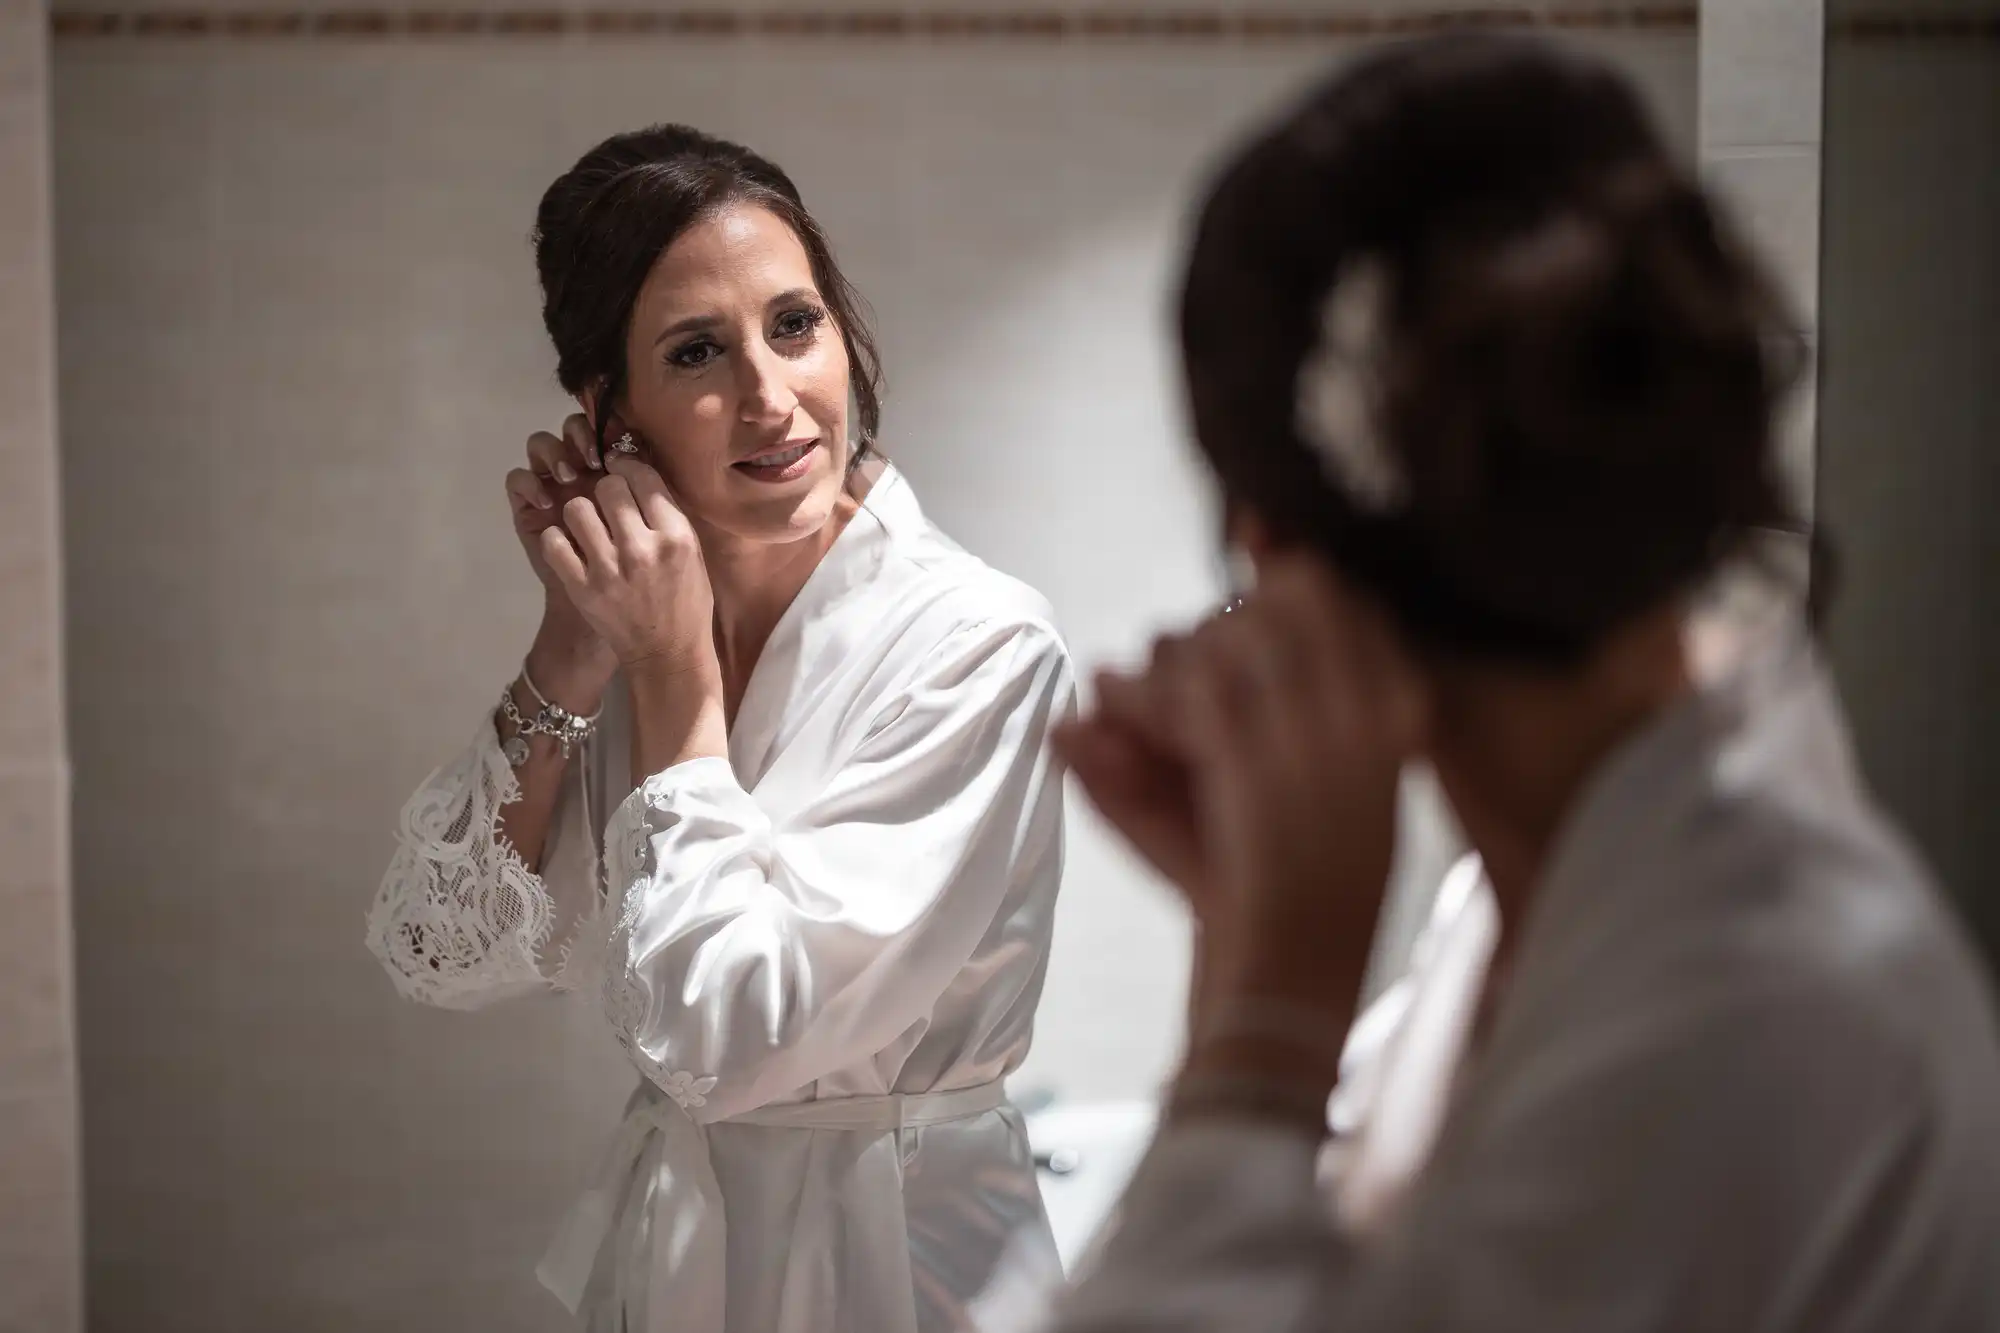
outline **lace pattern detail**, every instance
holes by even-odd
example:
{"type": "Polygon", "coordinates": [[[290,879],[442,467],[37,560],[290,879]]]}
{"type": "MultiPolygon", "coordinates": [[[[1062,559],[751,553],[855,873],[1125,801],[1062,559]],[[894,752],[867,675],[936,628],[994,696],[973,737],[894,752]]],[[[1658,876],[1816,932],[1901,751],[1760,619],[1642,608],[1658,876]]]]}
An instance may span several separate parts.
{"type": "Polygon", "coordinates": [[[659,793],[651,778],[621,811],[608,837],[606,852],[613,883],[623,885],[615,922],[606,910],[603,925],[605,943],[600,984],[602,1005],[618,1043],[638,1070],[684,1109],[701,1109],[718,1078],[671,1068],[652,1056],[638,1040],[638,1031],[647,1019],[647,998],[632,971],[632,938],[654,870],[653,837],[659,827],[669,827],[679,817],[655,804],[659,793]]]}
{"type": "Polygon", "coordinates": [[[559,946],[559,959],[552,981],[554,989],[593,998],[602,992],[607,973],[609,936],[614,923],[607,901],[599,893],[594,909],[576,925],[569,939],[559,946]]]}
{"type": "Polygon", "coordinates": [[[546,983],[537,961],[553,927],[553,905],[544,883],[521,860],[499,830],[501,808],[520,797],[520,789],[489,724],[480,738],[458,761],[434,772],[403,808],[396,853],[368,915],[368,944],[406,998],[445,1007],[469,1007],[496,994],[536,988],[546,983]]]}
{"type": "Polygon", "coordinates": [[[719,1079],[713,1076],[698,1077],[685,1071],[672,1071],[663,1078],[656,1078],[655,1082],[675,1101],[685,1109],[697,1109],[706,1105],[706,1094],[714,1089],[719,1079]]]}

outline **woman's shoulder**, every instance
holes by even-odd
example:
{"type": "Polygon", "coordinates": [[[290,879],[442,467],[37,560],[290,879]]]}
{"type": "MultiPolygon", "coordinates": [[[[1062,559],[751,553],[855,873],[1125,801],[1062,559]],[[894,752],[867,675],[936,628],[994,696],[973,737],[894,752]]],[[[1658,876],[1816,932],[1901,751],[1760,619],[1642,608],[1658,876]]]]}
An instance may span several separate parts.
{"type": "Polygon", "coordinates": [[[949,559],[895,559],[878,568],[869,597],[850,611],[858,674],[854,718],[868,718],[871,729],[904,714],[914,699],[928,699],[928,707],[957,713],[1031,699],[1054,699],[1059,714],[1075,696],[1075,672],[1047,600],[1025,583],[968,556],[949,559]]]}
{"type": "Polygon", "coordinates": [[[1037,659],[1059,660],[1067,670],[1069,655],[1049,601],[1030,585],[961,552],[956,558],[911,560],[895,571],[884,571],[898,588],[885,607],[889,629],[908,652],[924,656],[979,652],[983,647],[1006,644],[1037,659]]]}
{"type": "Polygon", "coordinates": [[[1040,592],[1021,579],[993,567],[958,544],[924,514],[907,479],[892,470],[868,497],[867,505],[887,532],[886,555],[876,574],[879,596],[875,599],[904,633],[943,639],[984,631],[1024,637],[1066,655],[1051,602],[1040,592]]]}
{"type": "Polygon", "coordinates": [[[1822,1103],[1831,1088],[1867,1086],[1915,1117],[1931,1116],[1968,1097],[1988,1123],[2000,1124],[2000,1068],[1989,1059],[1997,1038],[1989,989],[1965,933],[1921,863],[1858,807],[1837,818],[1778,800],[1755,798],[1705,804],[1699,826],[1687,828],[1685,856],[1663,858],[1658,870],[1673,880],[1677,909],[1632,915],[1577,976],[1587,983],[1571,993],[1577,1032],[1634,1034],[1628,1056],[1666,1068],[1708,1072],[1692,1084],[1732,1087],[1759,1102],[1789,1102],[1803,1115],[1826,1116],[1822,1103]],[[1783,1069],[1782,1088],[1751,1074],[1783,1069]]]}

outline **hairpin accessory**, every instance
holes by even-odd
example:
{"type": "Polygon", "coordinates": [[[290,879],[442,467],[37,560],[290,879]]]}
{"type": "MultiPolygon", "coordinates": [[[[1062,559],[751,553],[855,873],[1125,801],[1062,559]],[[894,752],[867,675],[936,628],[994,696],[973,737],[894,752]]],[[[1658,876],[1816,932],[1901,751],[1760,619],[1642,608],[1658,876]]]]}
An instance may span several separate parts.
{"type": "Polygon", "coordinates": [[[1314,450],[1325,477],[1362,512],[1382,518],[1402,509],[1408,501],[1408,481],[1380,427],[1381,361],[1390,273],[1382,260],[1366,256],[1349,263],[1338,273],[1322,307],[1320,341],[1301,366],[1297,384],[1297,425],[1302,438],[1314,450]]]}
{"type": "Polygon", "coordinates": [[[610,447],[614,452],[627,455],[635,455],[639,453],[639,448],[631,432],[627,431],[617,439],[611,442],[610,447]]]}

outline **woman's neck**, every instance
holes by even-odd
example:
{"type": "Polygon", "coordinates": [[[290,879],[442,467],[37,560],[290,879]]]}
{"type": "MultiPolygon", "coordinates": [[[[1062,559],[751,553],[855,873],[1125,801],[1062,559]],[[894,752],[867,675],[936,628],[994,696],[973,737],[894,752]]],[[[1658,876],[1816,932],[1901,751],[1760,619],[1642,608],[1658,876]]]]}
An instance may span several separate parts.
{"type": "Polygon", "coordinates": [[[1556,674],[1482,666],[1446,672],[1440,695],[1440,729],[1434,759],[1438,776],[1470,841],[1480,855],[1504,922],[1501,966],[1573,809],[1605,761],[1687,692],[1690,680],[1679,606],[1651,615],[1614,637],[1577,670],[1556,674]]]}
{"type": "Polygon", "coordinates": [[[804,539],[780,543],[748,542],[712,531],[702,533],[703,556],[715,602],[714,644],[722,676],[727,714],[732,720],[757,663],[776,626],[859,507],[844,491],[825,525],[804,539]]]}

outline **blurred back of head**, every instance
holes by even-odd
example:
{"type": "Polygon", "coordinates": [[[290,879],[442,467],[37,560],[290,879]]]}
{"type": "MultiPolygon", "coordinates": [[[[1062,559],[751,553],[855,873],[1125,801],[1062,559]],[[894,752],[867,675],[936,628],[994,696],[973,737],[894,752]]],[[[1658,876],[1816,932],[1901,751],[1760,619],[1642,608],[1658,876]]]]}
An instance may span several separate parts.
{"type": "Polygon", "coordinates": [[[1773,411],[1795,368],[1798,345],[1772,289],[1702,191],[1673,159],[1626,80],[1598,62],[1527,38],[1462,35],[1389,47],[1343,70],[1228,162],[1203,207],[1182,293],[1181,334],[1194,428],[1230,502],[1255,514],[1277,540],[1312,546],[1388,606],[1421,647],[1446,654],[1561,666],[1578,660],[1625,622],[1700,584],[1758,529],[1792,527],[1773,444],[1773,411]]]}

